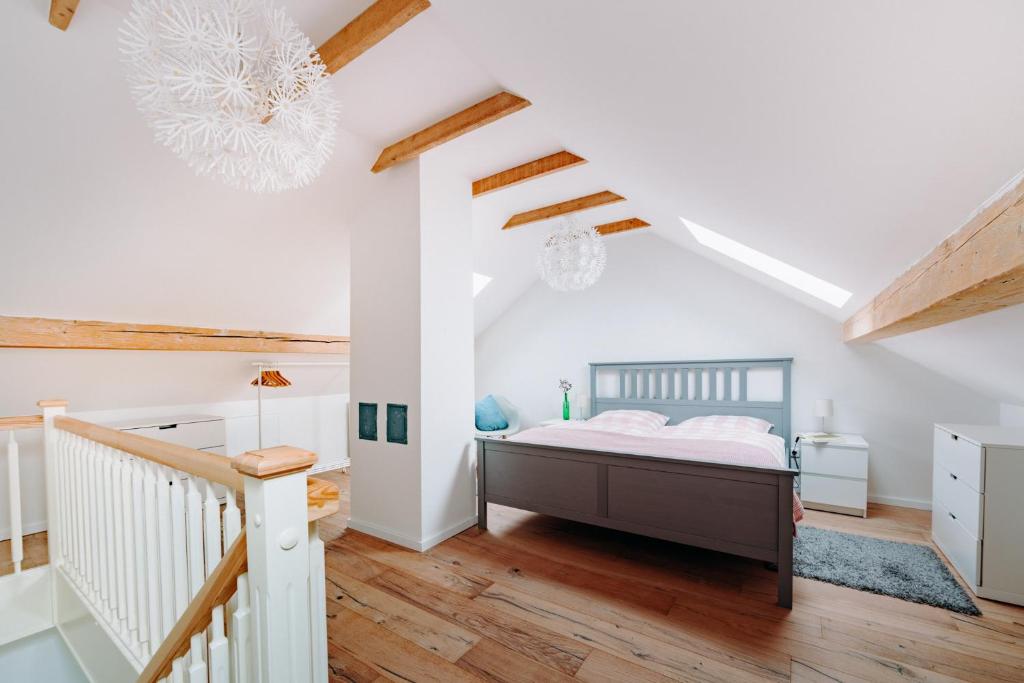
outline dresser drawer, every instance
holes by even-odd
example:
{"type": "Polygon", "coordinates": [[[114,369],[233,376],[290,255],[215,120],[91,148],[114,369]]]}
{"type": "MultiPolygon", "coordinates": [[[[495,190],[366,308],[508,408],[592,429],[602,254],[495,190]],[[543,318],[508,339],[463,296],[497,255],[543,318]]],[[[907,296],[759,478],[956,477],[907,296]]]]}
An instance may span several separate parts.
{"type": "Polygon", "coordinates": [[[801,488],[800,497],[805,506],[812,507],[816,504],[823,504],[833,508],[842,508],[861,511],[865,510],[867,498],[867,482],[863,480],[836,478],[803,472],[801,476],[801,488]]]}
{"type": "Polygon", "coordinates": [[[939,465],[934,467],[933,492],[933,502],[940,505],[958,521],[968,531],[977,538],[983,538],[983,526],[982,521],[984,501],[984,496],[973,489],[955,475],[939,465]]]}
{"type": "Polygon", "coordinates": [[[937,464],[976,491],[984,493],[984,448],[938,427],[934,431],[934,456],[937,464]]]}
{"type": "Polygon", "coordinates": [[[817,445],[801,441],[801,473],[826,475],[859,479],[867,479],[868,473],[868,453],[866,449],[845,448],[826,445],[817,445]]]}
{"type": "Polygon", "coordinates": [[[981,575],[982,542],[969,533],[941,504],[933,502],[932,529],[932,538],[966,581],[973,587],[978,586],[981,575]]]}
{"type": "Polygon", "coordinates": [[[203,449],[221,447],[225,445],[225,423],[222,419],[209,421],[172,423],[159,427],[148,427],[123,430],[127,433],[139,435],[195,449],[203,449]]]}

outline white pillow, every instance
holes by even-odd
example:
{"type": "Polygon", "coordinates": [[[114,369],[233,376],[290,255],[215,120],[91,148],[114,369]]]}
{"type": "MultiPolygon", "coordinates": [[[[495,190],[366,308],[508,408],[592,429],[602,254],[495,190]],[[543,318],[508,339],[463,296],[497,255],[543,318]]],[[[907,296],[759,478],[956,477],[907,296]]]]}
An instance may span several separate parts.
{"type": "Polygon", "coordinates": [[[603,412],[587,421],[586,426],[590,428],[631,435],[643,436],[652,434],[665,425],[669,421],[669,417],[652,411],[640,410],[612,410],[603,412]]]}
{"type": "Polygon", "coordinates": [[[692,428],[743,431],[759,433],[769,433],[773,428],[773,424],[763,419],[747,416],[725,415],[713,415],[690,418],[679,425],[692,428]]]}

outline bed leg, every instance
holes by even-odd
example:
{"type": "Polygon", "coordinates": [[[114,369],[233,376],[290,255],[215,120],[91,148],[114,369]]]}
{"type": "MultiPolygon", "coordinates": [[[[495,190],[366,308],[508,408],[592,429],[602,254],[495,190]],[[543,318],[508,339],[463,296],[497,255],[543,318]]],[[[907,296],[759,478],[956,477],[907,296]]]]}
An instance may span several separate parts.
{"type": "Polygon", "coordinates": [[[485,485],[485,448],[483,442],[478,441],[477,456],[477,482],[478,486],[477,491],[478,517],[477,526],[479,530],[487,530],[487,507],[485,485]]]}
{"type": "Polygon", "coordinates": [[[779,500],[778,525],[778,557],[777,561],[778,575],[777,600],[779,606],[788,609],[792,609],[793,589],[793,487],[791,478],[779,476],[778,481],[779,500]]]}

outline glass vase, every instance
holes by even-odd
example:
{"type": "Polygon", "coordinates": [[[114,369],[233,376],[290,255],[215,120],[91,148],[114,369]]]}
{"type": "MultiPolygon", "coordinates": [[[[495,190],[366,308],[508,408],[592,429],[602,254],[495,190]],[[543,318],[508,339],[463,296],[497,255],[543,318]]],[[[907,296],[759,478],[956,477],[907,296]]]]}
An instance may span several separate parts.
{"type": "Polygon", "coordinates": [[[567,391],[563,395],[563,412],[562,414],[563,420],[570,420],[571,411],[570,410],[570,403],[567,391]]]}

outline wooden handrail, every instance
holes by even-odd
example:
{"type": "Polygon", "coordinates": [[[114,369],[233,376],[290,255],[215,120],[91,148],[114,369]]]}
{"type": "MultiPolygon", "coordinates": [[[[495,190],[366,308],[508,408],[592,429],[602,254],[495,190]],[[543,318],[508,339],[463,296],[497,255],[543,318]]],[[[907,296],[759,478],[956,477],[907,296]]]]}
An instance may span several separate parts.
{"type": "Polygon", "coordinates": [[[307,481],[307,497],[308,521],[313,522],[338,512],[340,505],[339,487],[335,484],[325,480],[309,477],[307,481]]]}
{"type": "Polygon", "coordinates": [[[162,643],[138,678],[138,683],[153,683],[171,674],[173,661],[188,651],[192,636],[206,629],[212,622],[211,612],[215,607],[225,604],[236,591],[237,578],[247,571],[247,554],[246,533],[243,529],[162,643]]]}
{"type": "Polygon", "coordinates": [[[174,469],[201,477],[211,482],[222,484],[238,491],[244,490],[243,476],[233,469],[229,458],[89,423],[65,416],[58,416],[53,419],[56,428],[174,469]]]}
{"type": "Polygon", "coordinates": [[[24,416],[0,417],[0,431],[39,428],[43,427],[43,419],[42,415],[29,415],[24,416]]]}

